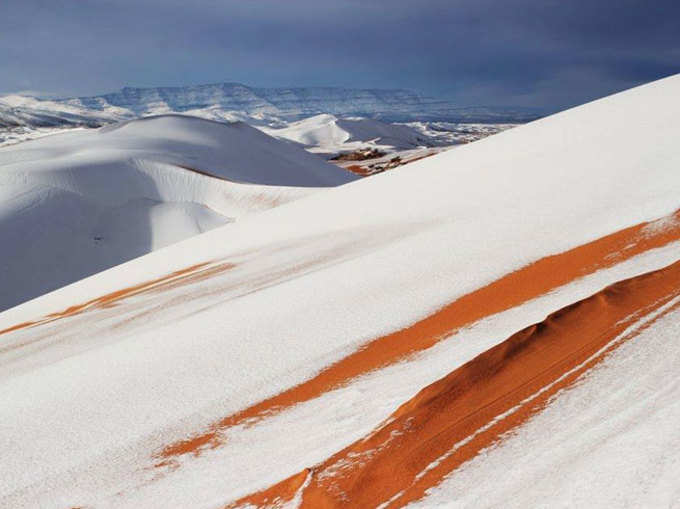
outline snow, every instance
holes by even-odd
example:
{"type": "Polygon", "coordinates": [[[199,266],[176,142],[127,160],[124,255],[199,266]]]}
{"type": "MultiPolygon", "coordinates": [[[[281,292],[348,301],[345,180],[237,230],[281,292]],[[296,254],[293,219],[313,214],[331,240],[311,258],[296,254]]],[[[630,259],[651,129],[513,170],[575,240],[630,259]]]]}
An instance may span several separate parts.
{"type": "Polygon", "coordinates": [[[140,89],[126,88],[116,93],[90,97],[59,99],[43,99],[22,95],[0,96],[0,146],[40,136],[43,132],[72,127],[95,127],[140,117],[176,113],[222,122],[243,121],[277,137],[301,143],[315,153],[330,154],[370,147],[391,151],[409,149],[420,146],[447,145],[474,140],[510,127],[503,124],[462,124],[427,120],[440,117],[465,121],[469,116],[496,123],[506,117],[521,122],[536,118],[535,112],[507,111],[491,108],[453,109],[449,103],[420,97],[410,92],[398,90],[379,91],[329,88],[289,89],[255,89],[238,84],[216,84],[210,85],[140,89]],[[415,119],[419,121],[406,124],[388,123],[389,119],[415,119]]]}
{"type": "Polygon", "coordinates": [[[81,126],[88,126],[93,127],[131,117],[130,113],[120,108],[111,107],[106,112],[102,112],[56,100],[39,99],[27,96],[17,95],[0,96],[0,128],[24,127],[29,128],[81,126]]]}
{"type": "Polygon", "coordinates": [[[225,445],[198,458],[188,455],[181,459],[181,469],[164,471],[164,476],[155,483],[142,484],[145,477],[141,472],[137,480],[142,485],[115,500],[116,507],[135,507],[156,499],[172,500],[172,505],[178,507],[189,505],[209,507],[229,499],[235,499],[274,483],[285,477],[317,463],[370,432],[404,401],[411,397],[422,387],[438,379],[517,330],[541,320],[551,311],[592,294],[612,282],[659,268],[677,259],[679,244],[675,243],[580,280],[518,308],[493,316],[459,332],[429,351],[401,363],[367,375],[346,386],[325,394],[321,397],[292,408],[274,417],[253,425],[235,427],[225,433],[225,445]]]}
{"type": "MultiPolygon", "coordinates": [[[[356,438],[423,385],[542,314],[624,274],[634,274],[680,258],[676,245],[646,255],[515,309],[470,334],[465,341],[445,341],[403,369],[388,368],[347,387],[285,412],[243,433],[232,429],[228,448],[191,460],[165,478],[151,468],[158,447],[196,432],[212,422],[303,381],[371,339],[414,322],[455,299],[537,259],[566,250],[640,222],[667,216],[678,208],[680,154],[676,148],[680,125],[680,76],[675,76],[559,114],[373,177],[321,192],[254,214],[123,264],[1,313],[0,329],[202,262],[235,264],[209,279],[125,299],[115,307],[98,309],[2,336],[0,395],[0,446],[5,453],[0,468],[0,501],[14,507],[69,505],[182,507],[192,494],[191,506],[210,507],[226,503],[241,489],[262,488],[299,470],[301,462],[312,462],[356,438]],[[387,393],[385,407],[365,410],[382,392],[387,393]],[[268,455],[271,445],[257,445],[274,437],[285,444],[268,455]],[[399,383],[401,375],[414,381],[407,388],[399,383]],[[308,435],[311,441],[284,442],[308,435]]],[[[159,171],[158,165],[176,165],[188,147],[167,144],[155,151],[145,175],[159,171]]],[[[660,413],[643,426],[678,422],[674,406],[662,399],[660,413]]],[[[24,165],[41,154],[34,142],[24,143],[13,164],[24,165]]],[[[477,482],[504,475],[513,461],[507,459],[484,471],[477,482]]],[[[589,469],[575,467],[571,486],[588,479],[589,469]]],[[[603,450],[611,460],[602,466],[612,478],[617,454],[603,450]]],[[[658,376],[677,371],[673,354],[658,376]]],[[[673,446],[674,433],[659,433],[662,445],[673,446]]],[[[186,133],[186,146],[204,140],[186,133]]],[[[517,493],[524,484],[509,484],[507,493],[517,493]]],[[[589,427],[607,423],[601,414],[589,427]]],[[[104,169],[108,151],[98,151],[104,169]]],[[[648,449],[630,448],[633,453],[644,456],[648,449]]],[[[580,458],[593,451],[585,443],[580,458]]],[[[125,133],[125,127],[105,134],[125,133]]],[[[97,199],[114,199],[102,192],[97,199]]]]}
{"type": "Polygon", "coordinates": [[[244,120],[253,125],[279,126],[283,123],[325,113],[345,117],[360,116],[386,120],[432,120],[498,122],[525,122],[539,117],[541,112],[523,108],[491,108],[485,107],[459,108],[449,102],[421,96],[406,90],[378,90],[323,87],[271,89],[256,88],[236,83],[213,84],[177,87],[139,88],[126,87],[117,92],[88,97],[43,99],[17,94],[0,96],[0,128],[23,126],[27,128],[82,126],[98,126],[132,118],[171,113],[180,113],[220,121],[244,120]]]}
{"type": "Polygon", "coordinates": [[[329,154],[336,154],[342,152],[349,152],[364,148],[392,151],[432,145],[433,139],[421,134],[410,126],[395,124],[391,124],[368,118],[339,118],[330,114],[319,114],[290,124],[282,128],[259,127],[266,133],[277,138],[292,141],[310,149],[312,153],[329,154]]]}
{"type": "Polygon", "coordinates": [[[449,145],[472,142],[517,126],[520,124],[506,123],[471,123],[463,122],[459,123],[445,122],[434,122],[421,121],[407,123],[403,124],[410,127],[418,132],[422,135],[440,144],[449,145]]]}
{"type": "Polygon", "coordinates": [[[285,139],[296,142],[304,146],[334,147],[342,144],[348,141],[351,137],[350,133],[340,128],[337,124],[337,118],[330,114],[320,114],[295,122],[284,128],[278,129],[268,129],[262,128],[263,131],[275,137],[285,139]]]}
{"type": "Polygon", "coordinates": [[[560,393],[547,408],[497,446],[482,452],[430,492],[426,498],[408,507],[548,507],[674,507],[680,495],[680,465],[676,453],[680,444],[680,385],[677,375],[680,369],[680,349],[677,342],[680,331],[680,311],[675,311],[652,325],[632,341],[621,346],[577,385],[560,393]]]}
{"type": "Polygon", "coordinates": [[[96,130],[84,130],[51,136],[0,150],[0,237],[3,241],[2,264],[0,268],[0,309],[4,309],[133,258],[224,224],[246,214],[266,209],[308,194],[316,187],[337,185],[352,180],[351,174],[328,164],[298,148],[275,140],[242,123],[221,124],[189,117],[168,116],[132,121],[96,130]]]}
{"type": "Polygon", "coordinates": [[[84,129],[80,127],[36,127],[17,126],[13,127],[4,128],[0,130],[0,147],[16,144],[21,142],[39,138],[73,130],[84,129]]]}
{"type": "Polygon", "coordinates": [[[422,96],[408,90],[390,89],[362,89],[327,87],[273,88],[257,88],[238,83],[218,83],[212,84],[176,87],[140,88],[126,87],[117,92],[98,96],[59,100],[72,106],[89,108],[107,114],[113,111],[126,111],[135,116],[194,110],[215,110],[239,112],[252,116],[262,115],[288,119],[298,119],[322,113],[328,113],[341,116],[363,116],[408,119],[476,119],[480,121],[499,121],[511,118],[521,122],[537,118],[539,112],[524,108],[458,108],[449,102],[422,96]]]}

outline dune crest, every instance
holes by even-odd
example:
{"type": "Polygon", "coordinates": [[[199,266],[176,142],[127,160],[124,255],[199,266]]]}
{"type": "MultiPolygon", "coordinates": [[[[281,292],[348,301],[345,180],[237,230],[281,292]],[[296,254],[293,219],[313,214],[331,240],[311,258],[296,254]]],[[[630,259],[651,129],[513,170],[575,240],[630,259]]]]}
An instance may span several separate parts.
{"type": "Polygon", "coordinates": [[[219,434],[221,430],[266,417],[307,400],[317,397],[344,384],[361,375],[397,362],[407,356],[431,347],[460,328],[493,314],[507,310],[598,270],[615,265],[646,251],[664,246],[680,239],[680,211],[670,216],[628,228],[569,251],[541,259],[451,303],[437,312],[406,328],[367,343],[357,351],[325,369],[312,379],[217,422],[208,430],[167,446],[158,455],[162,459],[158,466],[166,466],[171,457],[189,453],[198,454],[205,448],[216,448],[220,442],[219,434]]]}
{"type": "Polygon", "coordinates": [[[349,500],[354,507],[401,507],[424,496],[426,490],[437,484],[443,477],[540,411],[555,394],[574,383],[585,373],[626,341],[633,341],[640,332],[665,315],[680,307],[680,261],[669,267],[614,284],[592,296],[553,313],[543,321],[519,332],[422,390],[412,399],[401,406],[382,427],[320,464],[264,491],[236,501],[231,507],[253,504],[262,507],[291,498],[301,486],[300,479],[305,478],[301,507],[346,507],[349,500]]]}

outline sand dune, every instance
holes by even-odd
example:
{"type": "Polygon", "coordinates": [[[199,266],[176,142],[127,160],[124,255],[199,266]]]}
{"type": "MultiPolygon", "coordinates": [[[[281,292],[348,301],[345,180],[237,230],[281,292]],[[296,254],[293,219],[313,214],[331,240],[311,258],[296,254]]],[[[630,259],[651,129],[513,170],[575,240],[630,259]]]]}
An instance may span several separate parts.
{"type": "Polygon", "coordinates": [[[348,504],[364,507],[401,507],[424,496],[425,492],[450,472],[541,410],[558,391],[576,382],[582,374],[604,359],[609,352],[635,337],[657,319],[680,307],[680,261],[669,267],[614,284],[592,296],[553,313],[543,321],[519,332],[422,390],[390,416],[386,424],[325,462],[301,473],[265,491],[237,501],[234,506],[251,503],[259,507],[290,498],[302,489],[302,507],[343,507],[348,504]]]}
{"type": "Polygon", "coordinates": [[[215,423],[207,431],[169,445],[161,452],[161,465],[165,465],[170,457],[189,453],[198,454],[204,448],[213,448],[219,445],[220,430],[268,416],[337,388],[364,374],[399,361],[408,356],[431,347],[457,330],[493,314],[512,308],[593,272],[620,263],[641,253],[680,240],[680,212],[666,218],[628,228],[569,251],[539,260],[471,293],[464,296],[424,319],[406,328],[368,342],[355,352],[323,370],[313,378],[215,423]],[[653,225],[665,225],[659,229],[653,225]]]}
{"type": "Polygon", "coordinates": [[[320,188],[342,184],[353,179],[350,174],[292,145],[278,141],[243,123],[223,124],[195,118],[168,115],[125,122],[96,130],[80,131],[51,136],[0,149],[0,235],[4,245],[0,276],[0,311],[139,256],[236,220],[244,215],[269,209],[312,193],[320,188]]]}
{"type": "MultiPolygon", "coordinates": [[[[0,446],[0,502],[8,507],[231,507],[240,506],[367,507],[407,505],[481,507],[499,505],[654,506],[671,504],[680,472],[668,451],[676,451],[680,366],[678,292],[680,285],[680,215],[677,138],[680,130],[679,76],[634,89],[357,182],[306,195],[137,258],[0,313],[0,446]],[[653,478],[666,485],[649,491],[653,478]]],[[[217,169],[185,160],[174,163],[210,173],[217,169]]],[[[180,168],[186,178],[224,182],[180,168]]]]}

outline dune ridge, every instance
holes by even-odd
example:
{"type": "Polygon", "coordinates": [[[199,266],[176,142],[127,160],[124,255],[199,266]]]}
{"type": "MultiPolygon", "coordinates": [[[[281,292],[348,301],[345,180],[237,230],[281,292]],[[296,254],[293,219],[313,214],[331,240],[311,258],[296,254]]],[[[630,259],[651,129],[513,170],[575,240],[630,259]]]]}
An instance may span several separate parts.
{"type": "Polygon", "coordinates": [[[540,411],[556,393],[572,384],[623,343],[631,340],[661,317],[680,307],[680,261],[665,268],[618,282],[585,299],[552,313],[543,321],[520,331],[424,389],[394,412],[382,427],[322,463],[265,490],[241,499],[226,507],[237,507],[250,504],[263,507],[289,499],[302,488],[301,507],[401,507],[422,497],[427,489],[439,483],[443,477],[540,411]]]}
{"type": "Polygon", "coordinates": [[[363,374],[397,362],[405,357],[429,348],[458,329],[486,317],[518,305],[602,268],[610,267],[648,250],[660,247],[680,239],[680,210],[667,217],[633,226],[565,252],[544,258],[458,299],[437,312],[406,328],[373,340],[342,360],[324,369],[314,378],[216,422],[209,429],[168,445],[158,453],[159,461],[156,466],[166,467],[173,457],[189,453],[199,455],[202,450],[217,447],[221,442],[220,431],[247,422],[254,422],[297,404],[317,397],[363,374]]]}

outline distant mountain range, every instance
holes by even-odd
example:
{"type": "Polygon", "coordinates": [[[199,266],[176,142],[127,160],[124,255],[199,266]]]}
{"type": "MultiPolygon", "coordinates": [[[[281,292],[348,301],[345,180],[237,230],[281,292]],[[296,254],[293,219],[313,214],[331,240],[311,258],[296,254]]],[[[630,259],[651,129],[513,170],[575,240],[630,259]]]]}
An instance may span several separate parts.
{"type": "Polygon", "coordinates": [[[183,113],[216,120],[246,120],[271,124],[277,120],[295,120],[322,113],[328,113],[339,116],[362,116],[391,121],[431,120],[458,122],[526,122],[542,116],[543,112],[537,109],[504,107],[458,107],[450,102],[423,96],[408,90],[355,89],[326,87],[294,88],[256,88],[236,83],[214,84],[178,87],[134,88],[126,87],[117,92],[94,96],[46,100],[14,95],[0,96],[0,127],[48,127],[76,125],[94,126],[127,119],[165,113],[183,113]]]}

